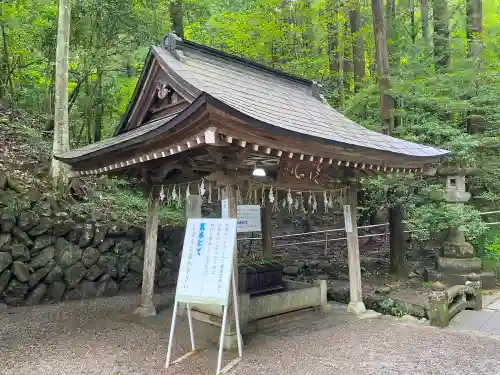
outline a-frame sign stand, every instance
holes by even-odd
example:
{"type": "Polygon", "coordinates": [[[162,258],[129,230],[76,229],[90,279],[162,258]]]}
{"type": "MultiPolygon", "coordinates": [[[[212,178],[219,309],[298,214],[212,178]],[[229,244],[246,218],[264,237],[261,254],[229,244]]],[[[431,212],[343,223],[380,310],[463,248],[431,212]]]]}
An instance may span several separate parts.
{"type": "Polygon", "coordinates": [[[242,358],[242,342],[239,318],[238,299],[234,269],[233,257],[236,243],[236,219],[188,219],[179,274],[169,337],[165,367],[175,364],[196,353],[196,349],[190,303],[197,303],[220,304],[223,308],[223,313],[219,345],[216,374],[225,373],[235,366],[242,358]],[[175,329],[178,306],[179,302],[185,302],[187,311],[192,351],[171,362],[171,355],[175,329]],[[238,357],[221,370],[224,339],[224,333],[227,325],[229,297],[230,290],[232,288],[238,349],[238,357]]]}

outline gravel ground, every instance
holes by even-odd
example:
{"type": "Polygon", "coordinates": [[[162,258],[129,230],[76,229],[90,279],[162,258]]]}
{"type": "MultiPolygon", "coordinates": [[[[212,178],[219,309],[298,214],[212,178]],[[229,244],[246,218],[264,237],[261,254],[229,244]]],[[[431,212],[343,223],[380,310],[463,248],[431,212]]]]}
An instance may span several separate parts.
{"type": "MultiPolygon", "coordinates": [[[[217,331],[214,326],[201,331],[201,324],[196,323],[197,343],[202,347],[208,347],[185,361],[168,369],[163,369],[171,310],[166,307],[157,317],[144,321],[130,314],[139,301],[135,295],[90,301],[13,309],[0,313],[0,374],[39,375],[49,374],[54,375],[104,375],[215,374],[216,348],[213,344],[217,337],[217,331]]],[[[265,332],[253,338],[244,350],[244,360],[230,372],[237,375],[348,374],[413,374],[500,374],[500,340],[495,336],[479,335],[475,333],[408,325],[384,319],[358,320],[346,315],[334,314],[327,318],[289,323],[285,328],[265,332]]],[[[188,340],[185,321],[181,318],[173,358],[186,353],[188,340]]],[[[168,307],[168,297],[157,297],[157,304],[168,307]]],[[[234,353],[227,353],[225,363],[234,358],[234,353]]]]}

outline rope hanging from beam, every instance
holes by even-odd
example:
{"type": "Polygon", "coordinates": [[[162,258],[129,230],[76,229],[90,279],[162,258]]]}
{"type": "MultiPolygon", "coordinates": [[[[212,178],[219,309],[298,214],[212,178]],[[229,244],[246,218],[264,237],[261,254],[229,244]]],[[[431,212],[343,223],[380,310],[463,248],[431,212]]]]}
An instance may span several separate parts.
{"type": "MultiPolygon", "coordinates": [[[[281,191],[282,193],[281,208],[287,208],[290,213],[294,210],[306,213],[310,208],[312,213],[317,212],[318,206],[318,196],[322,201],[325,213],[334,207],[335,203],[342,204],[343,199],[351,188],[347,187],[335,189],[296,189],[277,187],[271,184],[263,183],[257,181],[249,180],[248,183],[247,195],[243,196],[241,187],[237,183],[237,195],[236,193],[237,204],[251,204],[260,205],[264,207],[267,201],[271,202],[274,213],[280,209],[279,200],[281,191]]],[[[212,194],[212,190],[217,190],[217,201],[221,202],[221,187],[214,188],[210,180],[207,187],[205,180],[202,179],[185,183],[172,184],[168,185],[161,185],[159,196],[160,201],[164,202],[168,205],[179,205],[191,195],[191,185],[197,186],[198,195],[204,197],[205,195],[208,203],[213,203],[212,194]]]]}

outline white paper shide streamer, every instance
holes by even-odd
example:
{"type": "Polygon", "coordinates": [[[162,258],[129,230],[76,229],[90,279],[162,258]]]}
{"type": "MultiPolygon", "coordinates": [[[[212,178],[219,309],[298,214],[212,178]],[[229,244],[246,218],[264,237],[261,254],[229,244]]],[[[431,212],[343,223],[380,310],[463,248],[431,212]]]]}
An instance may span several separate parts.
{"type": "Polygon", "coordinates": [[[176,185],[174,185],[171,197],[172,199],[172,201],[176,201],[178,197],[176,190],[176,185]]]}
{"type": "Polygon", "coordinates": [[[287,195],[287,200],[289,213],[291,213],[292,210],[293,200],[291,193],[291,191],[289,188],[287,195]]]}
{"type": "Polygon", "coordinates": [[[164,187],[162,184],[161,189],[159,194],[159,198],[160,202],[164,202],[163,201],[165,198],[164,187]]]}
{"type": "Polygon", "coordinates": [[[204,183],[204,179],[202,179],[199,187],[199,191],[201,196],[204,196],[206,191],[204,183]]]}
{"type": "Polygon", "coordinates": [[[272,204],[273,202],[274,204],[275,198],[273,190],[273,187],[271,187],[269,191],[269,200],[272,204]]]}

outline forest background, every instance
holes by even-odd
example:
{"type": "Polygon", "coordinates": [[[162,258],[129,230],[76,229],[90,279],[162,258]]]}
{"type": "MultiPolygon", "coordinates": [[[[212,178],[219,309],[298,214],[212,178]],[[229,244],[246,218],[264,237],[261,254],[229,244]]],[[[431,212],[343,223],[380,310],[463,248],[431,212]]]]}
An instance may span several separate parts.
{"type": "MultiPolygon", "coordinates": [[[[69,80],[69,130],[71,147],[77,147],[112,136],[133,92],[150,45],[159,43],[166,33],[174,29],[179,36],[297,75],[313,79],[322,85],[325,96],[332,106],[363,126],[409,140],[437,146],[453,152],[447,164],[468,171],[467,188],[472,195],[471,201],[462,208],[442,201],[443,178],[397,177],[363,181],[361,214],[368,217],[387,211],[394,232],[391,244],[394,271],[399,268],[397,252],[404,252],[403,229],[410,229],[414,238],[424,241],[437,236],[449,227],[461,226],[482,257],[500,258],[500,230],[487,229],[478,211],[498,209],[500,198],[500,0],[171,0],[72,0],[71,5],[69,80]]],[[[3,107],[22,112],[42,123],[44,128],[40,136],[50,139],[54,128],[55,62],[59,3],[55,0],[2,0],[0,6],[0,102],[3,107]]],[[[121,181],[108,182],[108,193],[119,196],[125,208],[145,212],[145,202],[133,187],[121,181]]]]}

